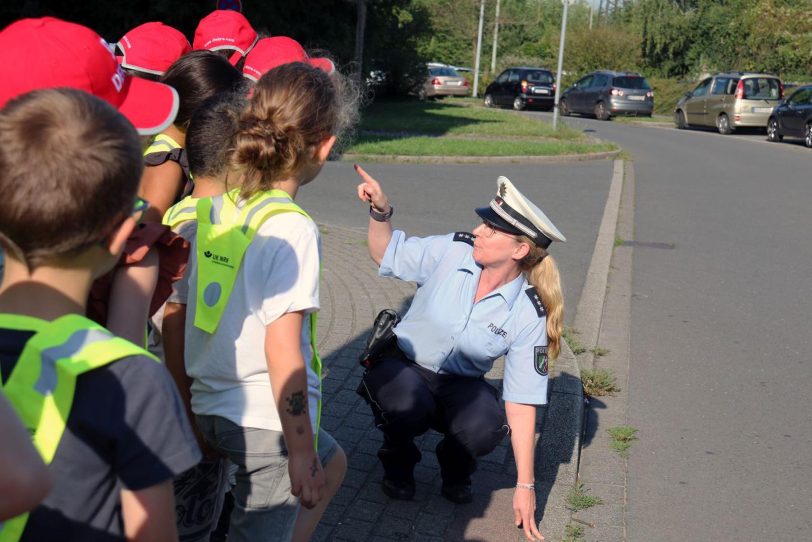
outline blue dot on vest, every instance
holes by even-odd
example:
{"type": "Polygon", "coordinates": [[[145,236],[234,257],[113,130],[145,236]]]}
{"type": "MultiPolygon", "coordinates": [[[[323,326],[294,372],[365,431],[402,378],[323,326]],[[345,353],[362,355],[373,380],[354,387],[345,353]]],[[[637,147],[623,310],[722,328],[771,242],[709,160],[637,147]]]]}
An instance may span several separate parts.
{"type": "Polygon", "coordinates": [[[203,301],[207,306],[212,307],[218,302],[221,296],[222,290],[221,285],[217,282],[210,282],[206,287],[203,293],[203,301]]]}

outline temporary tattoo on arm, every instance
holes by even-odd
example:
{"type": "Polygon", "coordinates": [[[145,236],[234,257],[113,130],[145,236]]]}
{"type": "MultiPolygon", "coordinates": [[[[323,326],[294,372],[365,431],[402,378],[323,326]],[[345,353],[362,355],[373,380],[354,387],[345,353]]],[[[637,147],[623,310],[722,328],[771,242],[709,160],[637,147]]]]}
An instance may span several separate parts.
{"type": "Polygon", "coordinates": [[[303,435],[305,432],[304,427],[300,425],[296,427],[296,433],[299,435],[303,435]]]}
{"type": "Polygon", "coordinates": [[[311,477],[315,477],[318,472],[318,463],[315,457],[310,467],[311,471],[311,477]]]}
{"type": "Polygon", "coordinates": [[[286,398],[288,405],[287,412],[293,416],[298,416],[303,415],[306,411],[306,400],[305,395],[303,391],[298,391],[293,393],[290,397],[286,398]]]}

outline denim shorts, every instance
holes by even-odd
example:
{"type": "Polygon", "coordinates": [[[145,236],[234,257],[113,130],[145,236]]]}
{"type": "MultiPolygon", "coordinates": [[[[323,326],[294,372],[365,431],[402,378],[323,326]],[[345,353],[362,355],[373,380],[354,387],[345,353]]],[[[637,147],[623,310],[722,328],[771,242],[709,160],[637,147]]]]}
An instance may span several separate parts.
{"type": "MultiPolygon", "coordinates": [[[[290,540],[299,507],[298,499],[291,494],[291,485],[288,469],[288,454],[282,432],[256,428],[242,427],[222,417],[216,416],[198,415],[197,424],[208,443],[219,452],[227,456],[237,470],[235,479],[236,483],[232,490],[235,505],[231,515],[228,542],[252,542],[258,540],[290,540]]],[[[325,431],[320,428],[318,438],[318,454],[323,467],[331,460],[338,448],[336,441],[325,431]]]]}

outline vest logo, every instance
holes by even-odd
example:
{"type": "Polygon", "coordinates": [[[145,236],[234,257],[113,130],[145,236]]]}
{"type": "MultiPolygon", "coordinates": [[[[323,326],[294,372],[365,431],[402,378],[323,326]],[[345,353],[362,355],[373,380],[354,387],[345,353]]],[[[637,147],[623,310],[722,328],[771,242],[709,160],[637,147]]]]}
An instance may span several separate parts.
{"type": "Polygon", "coordinates": [[[499,327],[492,323],[488,323],[488,328],[491,332],[504,338],[507,338],[507,334],[505,330],[499,327]]]}
{"type": "Polygon", "coordinates": [[[227,256],[217,254],[207,250],[202,254],[207,258],[213,263],[225,266],[232,269],[235,267],[231,263],[230,258],[227,256]]]}

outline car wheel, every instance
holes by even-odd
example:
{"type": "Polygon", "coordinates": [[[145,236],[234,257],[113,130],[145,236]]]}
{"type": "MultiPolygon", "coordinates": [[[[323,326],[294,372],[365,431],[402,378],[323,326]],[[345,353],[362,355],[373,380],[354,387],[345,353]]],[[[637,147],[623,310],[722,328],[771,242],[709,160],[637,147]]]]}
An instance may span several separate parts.
{"type": "Polygon", "coordinates": [[[768,122],[767,129],[767,139],[772,142],[778,142],[782,140],[783,136],[779,132],[777,120],[774,118],[770,118],[768,122]]]}
{"type": "Polygon", "coordinates": [[[523,100],[519,97],[518,96],[514,99],[513,104],[513,109],[519,111],[523,110],[525,108],[525,104],[523,100]]]}
{"type": "Polygon", "coordinates": [[[688,126],[685,120],[685,116],[682,110],[677,110],[675,114],[675,124],[678,129],[684,129],[688,126]]]}
{"type": "Polygon", "coordinates": [[[567,99],[562,99],[559,103],[559,110],[561,115],[564,116],[569,116],[571,115],[571,111],[569,107],[567,99]]]}
{"type": "Polygon", "coordinates": [[[812,148],[812,123],[805,125],[805,130],[804,143],[807,148],[812,148]]]}
{"type": "Polygon", "coordinates": [[[486,94],[484,98],[484,105],[487,107],[494,107],[495,103],[491,94],[486,94]]]}
{"type": "Polygon", "coordinates": [[[595,117],[599,120],[606,121],[610,119],[610,115],[609,115],[604,103],[601,101],[596,104],[594,112],[595,112],[595,117]]]}
{"type": "Polygon", "coordinates": [[[717,128],[719,133],[724,135],[728,135],[732,133],[732,128],[729,119],[727,115],[723,113],[717,117],[717,128]]]}

